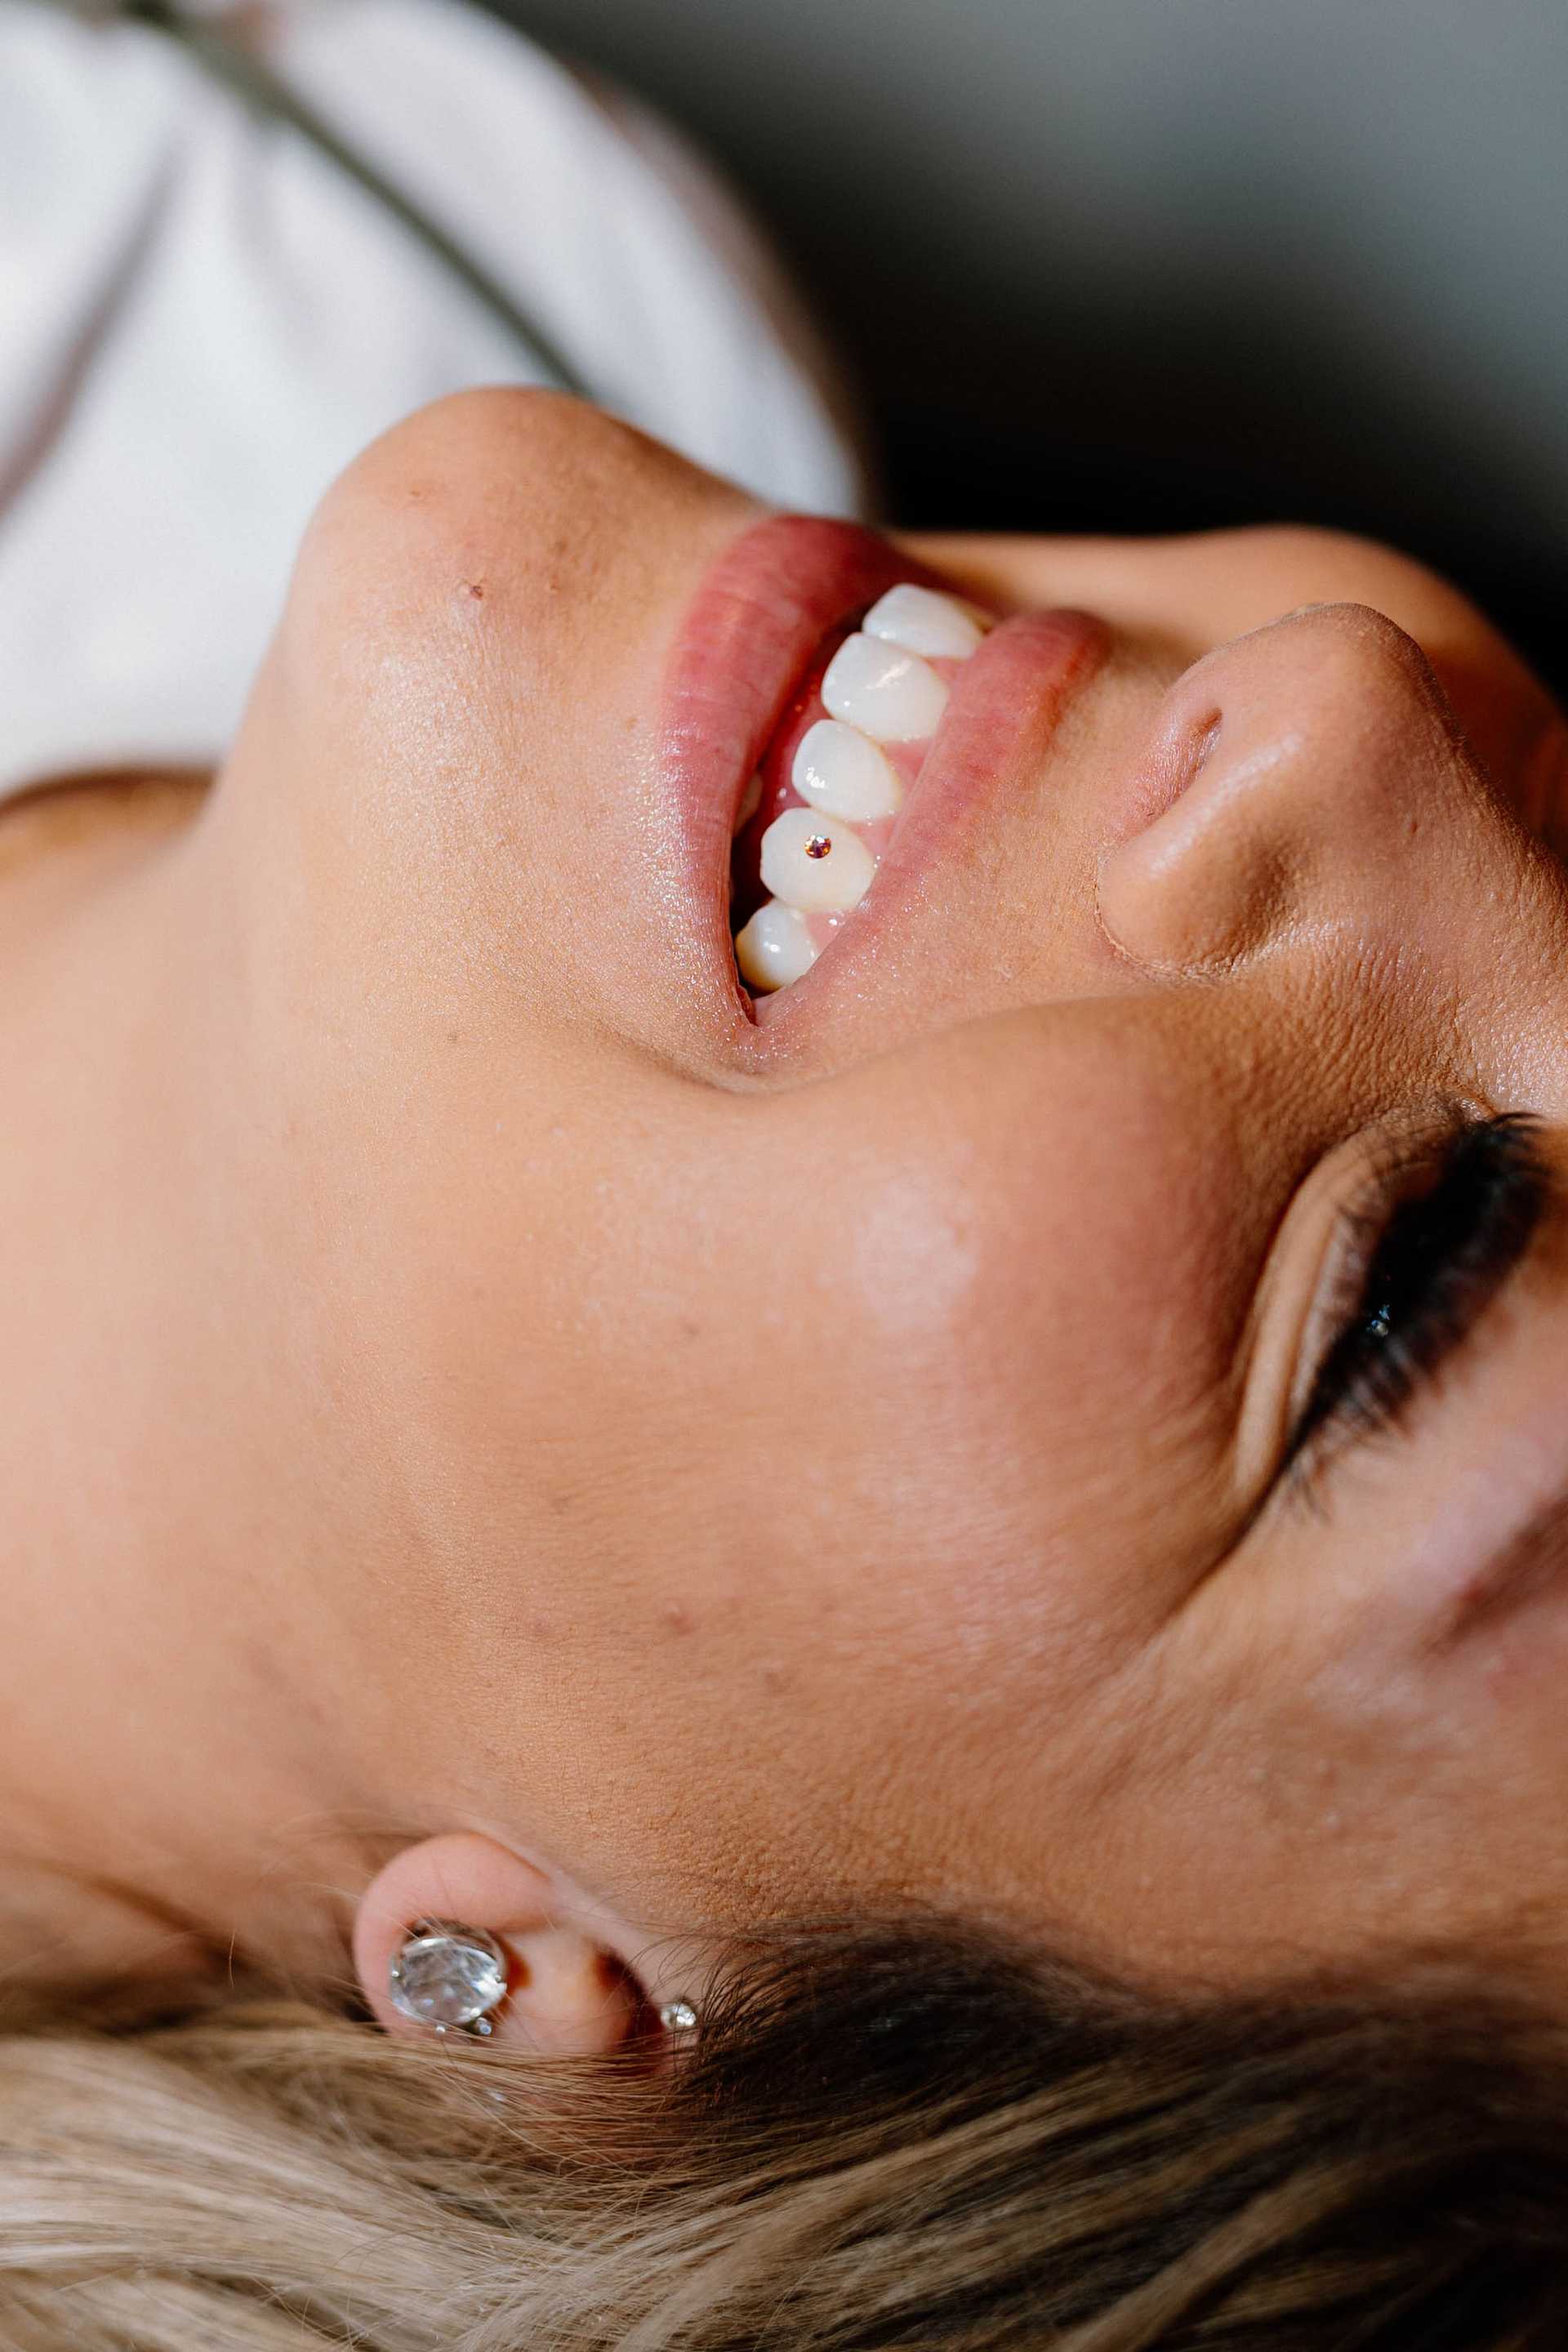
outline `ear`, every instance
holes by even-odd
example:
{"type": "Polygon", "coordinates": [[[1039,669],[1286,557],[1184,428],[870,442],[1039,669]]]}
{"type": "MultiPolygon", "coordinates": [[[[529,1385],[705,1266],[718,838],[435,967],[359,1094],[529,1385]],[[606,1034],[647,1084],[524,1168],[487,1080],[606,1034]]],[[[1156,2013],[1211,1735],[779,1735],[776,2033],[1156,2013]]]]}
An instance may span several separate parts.
{"type": "Polygon", "coordinates": [[[508,1964],[509,1993],[493,2018],[493,2038],[545,2055],[588,2054],[616,2048],[639,2028],[647,2012],[641,1990],[614,1952],[563,1916],[561,1893],[545,1874],[485,1835],[465,1832],[441,1835],[405,1848],[382,1869],[360,1902],[353,1934],[353,1956],[362,1990],[380,2023],[390,2032],[419,2035],[427,2030],[395,2008],[390,1997],[389,1970],[404,1942],[424,1920],[441,1920],[486,1930],[500,1944],[508,1964]]]}

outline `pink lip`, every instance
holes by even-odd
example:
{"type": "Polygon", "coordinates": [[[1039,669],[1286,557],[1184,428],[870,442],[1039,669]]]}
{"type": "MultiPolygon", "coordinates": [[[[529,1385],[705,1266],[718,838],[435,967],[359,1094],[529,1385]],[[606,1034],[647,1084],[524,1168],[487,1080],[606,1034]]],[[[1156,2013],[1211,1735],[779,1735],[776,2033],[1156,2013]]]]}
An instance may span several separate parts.
{"type": "Polygon", "coordinates": [[[683,890],[724,984],[731,1012],[752,1033],[820,994],[835,966],[847,972],[862,938],[868,946],[922,868],[952,846],[965,825],[981,822],[1021,754],[1046,751],[1075,685],[1098,667],[1110,640],[1103,622],[1070,610],[1024,615],[999,625],[961,672],[920,779],[869,896],[807,979],[753,1008],[735,973],[728,916],[729,844],[742,793],[822,639],[900,581],[953,591],[940,575],[858,525],[789,514],[755,524],[721,552],[700,583],[679,631],[667,678],[661,732],[661,774],[676,812],[683,890]]]}

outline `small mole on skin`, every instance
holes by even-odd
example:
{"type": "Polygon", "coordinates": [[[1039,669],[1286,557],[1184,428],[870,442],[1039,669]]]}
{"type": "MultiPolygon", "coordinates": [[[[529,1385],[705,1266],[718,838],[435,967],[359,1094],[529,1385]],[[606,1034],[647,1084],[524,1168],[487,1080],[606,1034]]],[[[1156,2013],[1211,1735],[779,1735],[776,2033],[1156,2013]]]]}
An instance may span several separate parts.
{"type": "Polygon", "coordinates": [[[689,1611],[681,1603],[671,1602],[665,1605],[661,1612],[662,1621],[666,1630],[674,1636],[684,1636],[690,1634],[694,1629],[694,1621],[689,1611]]]}
{"type": "Polygon", "coordinates": [[[460,1041],[460,1033],[456,1030],[452,1030],[447,1033],[449,1044],[458,1045],[460,1041]]]}
{"type": "Polygon", "coordinates": [[[485,595],[485,587],[481,582],[468,583],[468,593],[470,598],[477,600],[482,600],[485,595]]]}

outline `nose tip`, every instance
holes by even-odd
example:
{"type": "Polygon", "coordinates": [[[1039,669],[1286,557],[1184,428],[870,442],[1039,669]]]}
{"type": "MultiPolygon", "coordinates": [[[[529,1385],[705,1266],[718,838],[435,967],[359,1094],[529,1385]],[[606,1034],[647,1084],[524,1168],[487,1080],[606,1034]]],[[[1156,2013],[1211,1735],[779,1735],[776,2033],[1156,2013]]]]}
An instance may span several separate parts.
{"type": "Polygon", "coordinates": [[[1455,809],[1486,794],[1447,699],[1415,641],[1372,607],[1340,604],[1309,607],[1207,656],[1172,689],[1149,751],[1137,829],[1110,849],[1099,877],[1100,919],[1113,941],[1138,961],[1186,967],[1239,962],[1292,929],[1342,922],[1385,922],[1408,903],[1434,832],[1455,809]]]}

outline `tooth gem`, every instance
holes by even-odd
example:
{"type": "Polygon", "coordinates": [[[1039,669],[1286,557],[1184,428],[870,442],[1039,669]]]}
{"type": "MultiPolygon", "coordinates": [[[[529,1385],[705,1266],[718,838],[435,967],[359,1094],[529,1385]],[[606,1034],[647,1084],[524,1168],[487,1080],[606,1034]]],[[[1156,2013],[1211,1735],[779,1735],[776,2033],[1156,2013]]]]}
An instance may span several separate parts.
{"type": "Polygon", "coordinates": [[[762,884],[773,897],[802,911],[845,911],[858,905],[873,880],[877,861],[853,829],[837,820],[826,821],[811,808],[792,807],[783,812],[764,832],[759,849],[762,884]]]}
{"type": "Polygon", "coordinates": [[[508,1990],[507,1961],[498,1942],[483,1931],[426,1923],[411,1933],[393,1959],[389,1973],[389,1994],[395,2008],[405,2015],[444,2031],[456,2026],[488,2033],[487,2013],[498,2006],[508,1990]]]}
{"type": "Polygon", "coordinates": [[[954,598],[909,583],[890,588],[868,611],[860,625],[865,633],[927,657],[967,658],[982,643],[984,630],[971,611],[954,598]]]}
{"type": "MultiPolygon", "coordinates": [[[[821,816],[874,824],[896,814],[905,796],[902,781],[880,744],[921,741],[935,732],[948,698],[947,684],[924,657],[964,660],[980,645],[989,619],[951,597],[902,583],[872,604],[862,627],[840,643],[819,688],[827,717],[810,726],[795,748],[790,780],[804,806],[783,811],[763,835],[760,863],[763,883],[773,894],[734,938],[738,969],[749,984],[762,992],[790,984],[810,969],[821,950],[802,918],[806,911],[836,920],[859,904],[875,875],[877,859],[847,824],[824,830],[821,816]],[[824,870],[837,846],[833,873],[824,870]]],[[[751,779],[736,820],[737,832],[758,804],[760,779],[751,779]]]]}
{"type": "Polygon", "coordinates": [[[820,692],[828,714],[878,742],[913,741],[934,735],[949,694],[944,681],[917,655],[859,632],[845,638],[824,673],[820,692]]]}
{"type": "Polygon", "coordinates": [[[891,817],[903,803],[903,786],[898,772],[881,749],[861,731],[832,718],[816,721],[800,740],[792,763],[791,782],[801,798],[823,813],[858,824],[891,817]]]}

